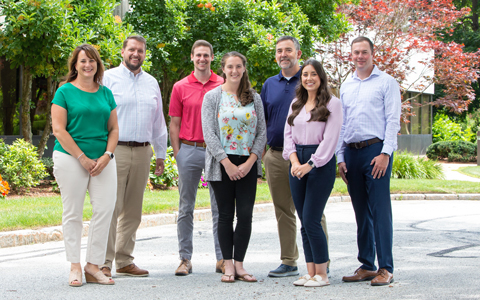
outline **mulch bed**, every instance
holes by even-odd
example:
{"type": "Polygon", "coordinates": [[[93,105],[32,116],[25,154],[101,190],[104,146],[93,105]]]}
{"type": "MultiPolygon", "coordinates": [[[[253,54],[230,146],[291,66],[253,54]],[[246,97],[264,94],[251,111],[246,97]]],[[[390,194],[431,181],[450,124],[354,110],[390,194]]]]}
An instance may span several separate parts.
{"type": "Polygon", "coordinates": [[[27,190],[28,189],[21,189],[17,191],[12,191],[7,195],[6,200],[19,198],[26,197],[41,197],[56,196],[60,195],[59,191],[54,193],[52,184],[53,180],[41,180],[40,184],[38,186],[32,187],[27,190]]]}

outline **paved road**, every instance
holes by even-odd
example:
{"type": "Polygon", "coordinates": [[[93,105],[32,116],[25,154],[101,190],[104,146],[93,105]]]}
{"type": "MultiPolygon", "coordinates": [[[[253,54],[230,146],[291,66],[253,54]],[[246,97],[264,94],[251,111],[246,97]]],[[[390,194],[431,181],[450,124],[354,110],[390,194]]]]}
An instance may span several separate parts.
{"type": "MultiPolygon", "coordinates": [[[[292,282],[294,278],[273,279],[266,276],[268,271],[279,264],[279,250],[275,218],[272,211],[255,213],[252,238],[245,262],[245,267],[259,279],[258,283],[236,282],[232,284],[221,283],[219,274],[214,273],[213,241],[210,221],[197,222],[195,226],[194,241],[193,274],[186,277],[177,277],[172,274],[178,265],[176,225],[168,225],[139,229],[135,263],[149,269],[151,276],[146,278],[115,277],[116,286],[85,285],[79,289],[67,286],[69,265],[65,260],[63,241],[9,248],[0,248],[0,299],[223,299],[376,299],[380,298],[397,299],[480,299],[480,282],[478,278],[480,263],[480,201],[394,201],[394,227],[395,283],[386,287],[372,287],[367,283],[341,283],[341,276],[352,273],[359,265],[356,260],[356,229],[351,203],[345,202],[327,204],[326,214],[330,236],[331,276],[331,286],[320,288],[293,287],[292,282]]],[[[299,263],[301,274],[306,271],[302,254],[299,263]]],[[[297,245],[301,246],[301,240],[299,236],[297,245]]]]}

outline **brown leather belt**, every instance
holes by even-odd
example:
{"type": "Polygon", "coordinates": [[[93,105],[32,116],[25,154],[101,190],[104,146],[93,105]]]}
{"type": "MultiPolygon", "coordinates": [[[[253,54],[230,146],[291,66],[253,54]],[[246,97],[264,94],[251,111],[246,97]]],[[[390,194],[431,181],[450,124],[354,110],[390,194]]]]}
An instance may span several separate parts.
{"type": "Polygon", "coordinates": [[[363,141],[356,143],[352,143],[348,144],[348,147],[357,149],[361,149],[368,146],[377,143],[382,142],[384,141],[378,138],[373,138],[365,141],[363,141]]]}
{"type": "Polygon", "coordinates": [[[206,148],[206,144],[204,141],[203,143],[193,142],[185,140],[181,140],[181,143],[186,144],[191,146],[200,147],[206,148]]]}
{"type": "Polygon", "coordinates": [[[283,152],[283,147],[271,147],[269,148],[275,151],[283,152]]]}
{"type": "Polygon", "coordinates": [[[140,142],[130,141],[126,142],[122,141],[118,141],[118,145],[133,147],[145,147],[149,145],[151,144],[148,142],[138,143],[140,142]]]}

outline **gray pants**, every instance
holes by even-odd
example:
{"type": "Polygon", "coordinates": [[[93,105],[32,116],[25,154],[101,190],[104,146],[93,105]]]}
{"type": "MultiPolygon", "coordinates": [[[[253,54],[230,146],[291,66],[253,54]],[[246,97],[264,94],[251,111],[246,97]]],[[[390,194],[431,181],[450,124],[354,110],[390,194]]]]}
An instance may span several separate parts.
{"type": "MultiPolygon", "coordinates": [[[[193,249],[193,214],[198,186],[205,164],[205,148],[182,144],[176,158],[179,176],[179,192],[180,196],[179,205],[179,210],[177,222],[177,230],[179,245],[179,253],[180,259],[187,259],[191,260],[193,249]]],[[[217,231],[218,227],[218,209],[214,193],[209,184],[210,199],[213,225],[213,233],[216,257],[217,261],[223,259],[219,243],[217,231]]]]}

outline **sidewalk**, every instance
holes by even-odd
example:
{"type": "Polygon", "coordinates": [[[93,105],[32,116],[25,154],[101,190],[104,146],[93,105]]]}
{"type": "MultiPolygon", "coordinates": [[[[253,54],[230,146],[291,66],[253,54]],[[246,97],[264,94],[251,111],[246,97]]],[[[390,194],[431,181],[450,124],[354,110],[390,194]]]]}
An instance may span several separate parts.
{"type": "Polygon", "coordinates": [[[462,167],[473,167],[478,165],[471,163],[441,163],[445,177],[446,180],[459,180],[463,181],[480,182],[480,178],[471,177],[455,171],[462,167]]]}

